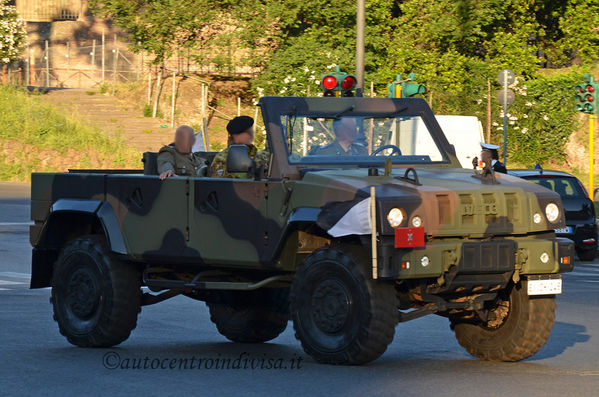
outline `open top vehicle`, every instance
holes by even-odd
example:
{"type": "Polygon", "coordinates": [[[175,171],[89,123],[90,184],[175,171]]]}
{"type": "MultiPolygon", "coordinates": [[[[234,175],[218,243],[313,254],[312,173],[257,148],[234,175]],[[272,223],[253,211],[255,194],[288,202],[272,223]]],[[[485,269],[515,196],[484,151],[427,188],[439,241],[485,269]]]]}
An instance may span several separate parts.
{"type": "Polygon", "coordinates": [[[305,351],[318,362],[337,364],[363,364],[378,358],[392,341],[396,324],[434,313],[448,318],[458,340],[473,356],[489,360],[517,361],[533,355],[545,344],[554,322],[555,294],[561,293],[561,273],[572,270],[574,250],[571,240],[556,237],[554,230],[566,227],[559,194],[511,176],[463,169],[424,99],[263,97],[260,102],[271,155],[268,168],[254,166],[244,145],[229,147],[228,172],[250,172],[252,179],[177,177],[162,181],[153,172],[152,155],[146,155],[146,172],[87,170],[32,175],[32,288],[51,287],[54,314],[61,333],[74,345],[107,347],[123,342],[135,327],[139,308],[180,294],[206,302],[219,332],[234,342],[265,342],[281,334],[290,318],[305,351]],[[351,125],[352,155],[327,152],[341,133],[334,124],[351,125]],[[153,293],[142,293],[141,286],[148,287],[153,293]]]}
{"type": "Polygon", "coordinates": [[[532,170],[524,169],[508,170],[509,175],[514,175],[554,191],[560,195],[565,215],[566,227],[556,229],[556,236],[569,238],[574,241],[577,255],[581,261],[591,261],[595,259],[598,247],[597,242],[597,228],[595,207],[582,183],[574,175],[559,171],[536,169],[532,170]]]}

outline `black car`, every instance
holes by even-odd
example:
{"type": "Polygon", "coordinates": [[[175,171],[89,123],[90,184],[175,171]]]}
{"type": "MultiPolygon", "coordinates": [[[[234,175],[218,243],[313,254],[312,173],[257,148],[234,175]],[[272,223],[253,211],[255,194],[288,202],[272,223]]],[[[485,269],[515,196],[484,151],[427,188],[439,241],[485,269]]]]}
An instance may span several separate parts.
{"type": "Polygon", "coordinates": [[[538,184],[558,193],[561,197],[565,213],[567,227],[565,228],[556,230],[556,235],[560,237],[565,237],[574,240],[577,254],[580,260],[587,261],[595,260],[597,248],[597,230],[595,209],[593,203],[589,198],[586,190],[582,183],[574,176],[565,172],[537,169],[531,170],[523,169],[521,170],[509,170],[508,174],[519,177],[538,184]]]}

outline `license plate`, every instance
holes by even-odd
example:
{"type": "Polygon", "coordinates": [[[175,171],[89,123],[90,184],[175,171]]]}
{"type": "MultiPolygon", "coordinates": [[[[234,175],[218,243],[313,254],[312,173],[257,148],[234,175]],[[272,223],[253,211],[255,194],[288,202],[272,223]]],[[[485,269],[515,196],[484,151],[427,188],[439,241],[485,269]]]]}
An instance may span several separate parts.
{"type": "Polygon", "coordinates": [[[562,234],[571,234],[572,232],[572,227],[571,227],[567,226],[569,227],[555,229],[555,233],[562,234]]]}
{"type": "Polygon", "coordinates": [[[561,278],[559,279],[531,280],[528,280],[527,285],[528,285],[527,290],[528,295],[532,296],[539,295],[544,295],[561,294],[562,290],[562,282],[561,278]]]}

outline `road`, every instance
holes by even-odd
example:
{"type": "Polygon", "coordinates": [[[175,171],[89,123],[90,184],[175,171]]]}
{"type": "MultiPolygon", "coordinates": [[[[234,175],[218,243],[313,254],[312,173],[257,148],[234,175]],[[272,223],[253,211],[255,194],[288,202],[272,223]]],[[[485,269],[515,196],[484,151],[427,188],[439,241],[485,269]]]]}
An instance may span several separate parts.
{"type": "Polygon", "coordinates": [[[126,394],[163,395],[187,394],[202,395],[319,395],[342,394],[350,395],[461,396],[598,396],[599,384],[599,262],[577,265],[575,271],[564,276],[564,293],[557,298],[558,305],[556,323],[548,343],[536,356],[519,363],[482,362],[469,356],[457,343],[446,319],[436,316],[429,316],[397,326],[395,339],[383,356],[369,365],[358,367],[327,366],[314,363],[303,351],[294,336],[291,323],[283,334],[267,344],[233,344],[218,334],[203,303],[180,297],[156,305],[144,307],[131,337],[119,346],[108,349],[85,349],[72,346],[59,334],[49,303],[50,289],[28,290],[30,267],[30,248],[28,240],[29,202],[27,185],[0,184],[0,354],[0,396],[49,395],[122,395],[126,394]],[[241,367],[236,369],[222,365],[227,359],[241,367]],[[110,369],[117,364],[130,369],[110,369]],[[196,364],[192,370],[192,358],[196,364]]]}

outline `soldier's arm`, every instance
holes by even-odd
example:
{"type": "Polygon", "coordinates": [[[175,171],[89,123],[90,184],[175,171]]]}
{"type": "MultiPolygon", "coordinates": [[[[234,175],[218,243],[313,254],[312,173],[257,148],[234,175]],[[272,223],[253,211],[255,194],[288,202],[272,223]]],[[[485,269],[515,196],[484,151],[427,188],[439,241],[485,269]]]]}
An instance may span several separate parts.
{"type": "Polygon", "coordinates": [[[167,171],[171,171],[171,172],[175,173],[175,161],[174,157],[170,152],[166,151],[161,151],[158,156],[157,161],[157,165],[158,173],[161,174],[167,171]]]}
{"type": "Polygon", "coordinates": [[[209,177],[228,177],[226,170],[226,156],[221,152],[216,155],[212,162],[209,172],[209,177]]]}

